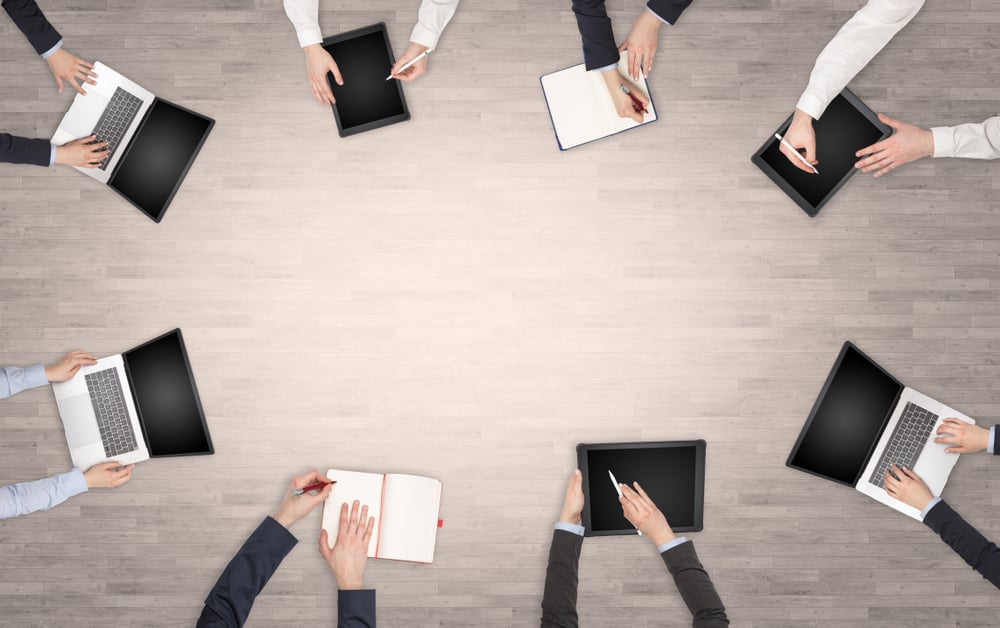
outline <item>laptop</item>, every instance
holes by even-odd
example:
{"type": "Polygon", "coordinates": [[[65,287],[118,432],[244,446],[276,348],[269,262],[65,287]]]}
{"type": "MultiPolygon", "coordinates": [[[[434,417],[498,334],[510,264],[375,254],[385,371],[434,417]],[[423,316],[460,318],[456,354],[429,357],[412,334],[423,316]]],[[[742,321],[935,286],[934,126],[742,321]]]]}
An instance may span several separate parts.
{"type": "Polygon", "coordinates": [[[782,153],[775,132],[784,137],[791,123],[792,115],[775,131],[771,133],[750,160],[799,206],[809,217],[815,217],[823,206],[839,191],[856,172],[857,151],[890,136],[893,130],[879,120],[876,113],[846,87],[829,105],[821,117],[813,123],[816,140],[817,174],[801,170],[782,153]]]}
{"type": "Polygon", "coordinates": [[[157,457],[213,454],[214,450],[180,329],[174,330],[123,353],[99,359],[95,365],[83,366],[71,380],[52,385],[74,466],[84,470],[100,462],[114,460],[126,465],[157,457]]]}
{"type": "Polygon", "coordinates": [[[959,457],[958,453],[944,453],[947,445],[935,443],[936,431],[945,418],[953,417],[975,425],[974,419],[902,384],[850,342],[846,341],[787,460],[787,466],[852,487],[868,496],[920,521],[920,511],[888,495],[884,489],[884,474],[891,464],[908,467],[926,483],[933,495],[940,495],[959,457]]]}
{"type": "Polygon", "coordinates": [[[102,63],[96,62],[93,69],[98,75],[95,85],[86,85],[87,95],[77,94],[70,109],[64,116],[51,140],[53,144],[60,146],[78,138],[96,135],[98,140],[108,142],[107,156],[98,168],[77,168],[80,172],[110,187],[154,221],[160,221],[214,125],[214,120],[162,99],[102,63]]]}

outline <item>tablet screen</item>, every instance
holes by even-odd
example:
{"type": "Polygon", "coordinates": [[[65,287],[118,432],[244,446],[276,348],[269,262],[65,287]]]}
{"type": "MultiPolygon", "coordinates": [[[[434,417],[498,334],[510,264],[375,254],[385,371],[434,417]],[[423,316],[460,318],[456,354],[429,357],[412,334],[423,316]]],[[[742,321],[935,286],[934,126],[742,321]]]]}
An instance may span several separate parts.
{"type": "MultiPolygon", "coordinates": [[[[761,153],[760,158],[810,205],[816,209],[854,170],[854,164],[858,161],[855,152],[878,141],[884,133],[841,94],[832,101],[820,119],[814,122],[817,146],[816,152],[818,175],[800,170],[781,153],[779,141],[772,137],[769,146],[761,153]]],[[[777,132],[783,135],[787,129],[787,123],[777,132]]]]}
{"type": "Polygon", "coordinates": [[[701,495],[703,484],[703,464],[699,478],[698,446],[692,442],[683,446],[662,446],[652,443],[647,446],[631,446],[619,448],[604,448],[594,445],[586,451],[587,483],[585,494],[588,501],[589,520],[588,531],[592,533],[633,533],[634,528],[625,518],[608,471],[613,473],[618,482],[632,486],[636,480],[664,515],[675,531],[701,529],[701,495]]]}
{"type": "Polygon", "coordinates": [[[331,86],[336,102],[334,109],[342,135],[366,130],[404,119],[409,117],[398,79],[385,80],[390,73],[393,62],[385,31],[381,28],[373,30],[370,26],[357,36],[346,35],[332,38],[324,46],[338,65],[344,82],[342,86],[331,80],[331,86]]]}

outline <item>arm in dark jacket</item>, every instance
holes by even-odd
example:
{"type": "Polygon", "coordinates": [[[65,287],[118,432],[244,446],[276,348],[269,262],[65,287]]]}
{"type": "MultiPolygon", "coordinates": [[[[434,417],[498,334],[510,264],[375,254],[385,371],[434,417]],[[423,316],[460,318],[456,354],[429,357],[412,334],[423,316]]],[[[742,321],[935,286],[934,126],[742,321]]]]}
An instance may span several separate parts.
{"type": "Polygon", "coordinates": [[[49,141],[41,139],[32,139],[10,135],[5,133],[0,133],[0,162],[18,164],[22,163],[43,166],[49,166],[51,157],[51,145],[49,141]]]}
{"type": "Polygon", "coordinates": [[[577,609],[578,567],[581,550],[584,537],[564,530],[555,529],[553,535],[546,575],[542,604],[541,628],[577,628],[579,624],[577,609]]]}
{"type": "Polygon", "coordinates": [[[615,40],[611,21],[607,14],[604,0],[573,0],[573,11],[576,18],[579,31],[582,38],[586,70],[592,70],[619,63],[619,54],[615,40]]]}
{"type": "Polygon", "coordinates": [[[714,586],[699,560],[691,541],[686,541],[663,552],[661,556],[673,578],[680,594],[693,616],[693,628],[721,628],[730,624],[721,600],[714,586]]]}
{"type": "Polygon", "coordinates": [[[676,23],[686,8],[691,4],[693,0],[649,0],[646,7],[658,16],[672,25],[676,23]]]}
{"type": "Polygon", "coordinates": [[[285,557],[297,543],[297,539],[283,526],[268,516],[250,536],[227,566],[207,598],[203,611],[197,623],[198,628],[240,627],[245,623],[255,599],[285,557]]]}
{"type": "Polygon", "coordinates": [[[42,55],[53,47],[61,40],[61,36],[48,21],[34,0],[2,0],[0,3],[18,28],[24,35],[35,50],[37,54],[42,55]]]}
{"type": "Polygon", "coordinates": [[[339,590],[338,595],[338,628],[376,628],[376,597],[374,589],[365,589],[363,590],[339,590]]]}
{"type": "Polygon", "coordinates": [[[957,553],[975,570],[1000,589],[1000,550],[969,524],[945,502],[941,500],[924,517],[924,523],[940,535],[941,539],[957,553]]]}

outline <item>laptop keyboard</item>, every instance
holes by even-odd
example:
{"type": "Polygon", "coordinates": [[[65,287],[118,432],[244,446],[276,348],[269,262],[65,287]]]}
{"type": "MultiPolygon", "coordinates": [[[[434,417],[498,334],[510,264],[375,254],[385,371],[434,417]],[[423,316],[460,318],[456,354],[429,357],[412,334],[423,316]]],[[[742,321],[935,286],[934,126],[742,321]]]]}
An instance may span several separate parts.
{"type": "Polygon", "coordinates": [[[912,468],[932,432],[939,416],[923,408],[908,402],[903,411],[902,415],[897,423],[891,438],[869,480],[874,485],[884,488],[884,477],[891,464],[912,468]]]}
{"type": "Polygon", "coordinates": [[[128,416],[118,373],[114,367],[85,375],[85,380],[97,418],[98,425],[106,456],[111,458],[137,449],[136,439],[128,416]]]}
{"type": "Polygon", "coordinates": [[[118,147],[125,133],[136,116],[142,104],[142,99],[118,87],[104,111],[93,132],[99,142],[108,142],[107,155],[100,165],[100,170],[106,170],[107,166],[118,147]]]}

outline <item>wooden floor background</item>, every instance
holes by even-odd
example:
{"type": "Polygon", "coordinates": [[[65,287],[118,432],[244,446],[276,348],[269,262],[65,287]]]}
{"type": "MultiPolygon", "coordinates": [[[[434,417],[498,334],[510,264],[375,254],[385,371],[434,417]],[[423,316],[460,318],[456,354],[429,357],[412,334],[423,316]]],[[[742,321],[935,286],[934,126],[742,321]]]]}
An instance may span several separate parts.
{"type": "MultiPolygon", "coordinates": [[[[539,75],[580,62],[580,42],[568,0],[463,1],[420,82],[406,86],[411,122],[340,140],[330,112],[311,100],[296,38],[278,0],[40,0],[71,52],[110,65],[160,96],[215,117],[217,126],[161,225],[156,225],[94,181],[66,168],[0,167],[0,363],[27,365],[79,347],[103,355],[119,352],[178,325],[183,329],[217,451],[214,457],[156,460],[138,465],[128,486],[78,496],[52,511],[0,522],[0,624],[7,626],[191,626],[219,573],[252,529],[277,506],[289,478],[310,468],[338,467],[431,475],[445,483],[436,558],[430,567],[370,560],[366,581],[377,589],[380,627],[537,626],[549,539],[579,442],[704,438],[708,443],[704,531],[692,536],[736,627],[983,626],[994,624],[1000,595],[924,526],[843,487],[787,469],[785,459],[843,340],[852,339],[904,382],[991,425],[1000,408],[1000,163],[926,159],[879,180],[857,175],[815,219],[809,219],[748,161],[751,154],[792,109],[819,51],[861,2],[857,0],[697,0],[675,27],[663,27],[651,82],[661,120],[652,126],[565,153],[558,152],[538,82],[539,75]]],[[[1000,110],[1000,0],[934,0],[850,85],[874,109],[923,126],[983,120],[1000,110]]],[[[688,626],[690,616],[648,540],[622,537],[586,540],[579,574],[582,626],[688,626]]],[[[332,626],[335,622],[335,581],[317,552],[318,510],[293,528],[300,541],[256,602],[249,626],[332,626]]],[[[33,479],[69,469],[70,462],[51,390],[43,387],[0,403],[0,484],[33,479]]],[[[48,138],[71,101],[6,17],[0,20],[0,129],[48,138]]],[[[944,496],[989,538],[1000,539],[1000,463],[982,453],[960,461],[944,496]]],[[[385,20],[398,55],[416,18],[418,0],[327,0],[320,16],[326,34],[385,20]]],[[[609,0],[618,40],[625,38],[641,2],[609,0]]]]}

